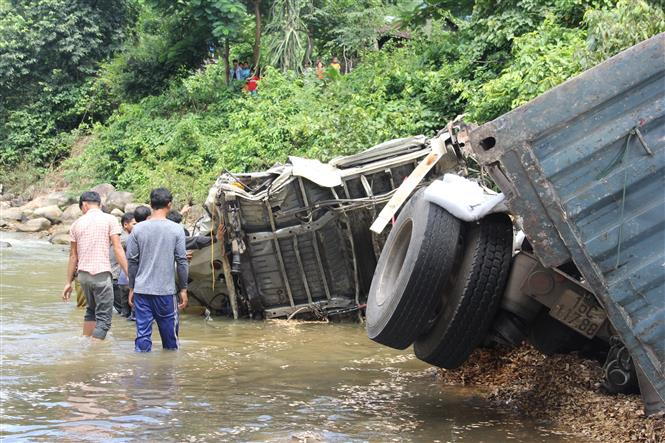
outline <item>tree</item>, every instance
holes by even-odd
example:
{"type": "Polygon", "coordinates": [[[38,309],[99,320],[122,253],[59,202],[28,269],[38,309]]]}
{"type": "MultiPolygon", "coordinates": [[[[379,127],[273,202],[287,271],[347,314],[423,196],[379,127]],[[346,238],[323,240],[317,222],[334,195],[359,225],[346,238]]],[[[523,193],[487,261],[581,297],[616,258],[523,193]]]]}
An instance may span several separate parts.
{"type": "Polygon", "coordinates": [[[468,16],[473,12],[474,0],[421,0],[411,9],[402,13],[402,19],[403,23],[413,25],[422,25],[431,20],[444,20],[450,26],[454,28],[456,24],[450,18],[451,15],[458,17],[468,16]]]}
{"type": "Polygon", "coordinates": [[[333,30],[333,40],[327,44],[330,48],[340,50],[347,71],[352,59],[359,59],[366,51],[378,50],[378,38],[381,32],[386,32],[391,25],[388,11],[381,0],[367,0],[355,4],[353,8],[346,9],[343,19],[333,30]]]}
{"type": "Polygon", "coordinates": [[[302,69],[301,63],[305,50],[303,42],[307,37],[307,29],[302,18],[303,12],[310,4],[310,0],[275,0],[272,9],[272,17],[270,23],[266,26],[266,31],[269,41],[268,45],[270,50],[271,56],[270,62],[284,71],[293,70],[300,73],[302,69]]]}
{"type": "Polygon", "coordinates": [[[252,47],[253,55],[253,66],[258,66],[260,61],[261,54],[260,54],[262,30],[262,24],[263,18],[270,10],[270,6],[271,4],[269,0],[245,0],[248,10],[250,10],[254,16],[255,27],[254,32],[254,42],[252,47]]]}
{"type": "Polygon", "coordinates": [[[134,16],[131,3],[126,0],[117,0],[93,3],[81,0],[33,0],[29,1],[16,1],[0,6],[0,95],[10,102],[15,99],[20,103],[25,102],[27,89],[39,88],[38,83],[50,83],[56,76],[59,83],[80,80],[96,71],[98,62],[119,48],[126,35],[127,26],[133,22],[134,16]]]}
{"type": "Polygon", "coordinates": [[[0,141],[0,166],[9,167],[21,161],[27,161],[37,166],[46,166],[60,159],[67,151],[67,147],[55,140],[57,135],[77,127],[85,113],[88,94],[87,80],[96,73],[100,62],[114,53],[124,41],[135,18],[135,4],[129,0],[111,0],[92,2],[84,0],[15,0],[0,2],[0,141]]]}
{"type": "Polygon", "coordinates": [[[169,0],[152,0],[153,4],[165,15],[175,15],[182,24],[186,35],[191,36],[197,50],[203,54],[207,51],[207,44],[211,39],[224,47],[223,56],[227,71],[227,83],[229,62],[228,57],[228,47],[231,41],[235,38],[246,23],[248,18],[245,6],[240,0],[181,0],[176,2],[169,0]]]}

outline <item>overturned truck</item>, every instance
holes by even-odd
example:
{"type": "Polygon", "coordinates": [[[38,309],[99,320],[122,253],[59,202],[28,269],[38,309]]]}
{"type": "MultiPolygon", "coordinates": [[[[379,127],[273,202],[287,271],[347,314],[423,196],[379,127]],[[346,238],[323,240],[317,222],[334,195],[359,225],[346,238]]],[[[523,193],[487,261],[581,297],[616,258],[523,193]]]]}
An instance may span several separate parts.
{"type": "Polygon", "coordinates": [[[213,237],[216,243],[194,252],[190,268],[190,291],[193,301],[218,313],[265,318],[314,317],[330,317],[354,313],[363,309],[376,264],[386,236],[374,234],[368,229],[376,215],[404,181],[426,159],[432,159],[430,167],[423,170],[421,187],[446,171],[457,167],[456,153],[448,146],[433,152],[432,139],[418,136],[389,141],[352,156],[338,158],[326,163],[291,156],[285,165],[277,165],[264,172],[240,174],[224,173],[217,180],[206,201],[208,216],[197,224],[196,233],[213,237]]]}
{"type": "MultiPolygon", "coordinates": [[[[367,331],[370,339],[400,350],[412,345],[417,358],[446,369],[460,366],[476,347],[495,343],[517,345],[526,340],[546,354],[574,351],[604,353],[605,387],[617,393],[640,389],[648,413],[665,411],[665,34],[660,34],[627,50],[487,124],[476,127],[457,122],[450,134],[455,150],[473,158],[492,179],[497,193],[463,177],[448,175],[414,194],[401,209],[388,237],[378,263],[367,302],[367,331]]],[[[381,233],[384,222],[372,228],[381,233]]]]}

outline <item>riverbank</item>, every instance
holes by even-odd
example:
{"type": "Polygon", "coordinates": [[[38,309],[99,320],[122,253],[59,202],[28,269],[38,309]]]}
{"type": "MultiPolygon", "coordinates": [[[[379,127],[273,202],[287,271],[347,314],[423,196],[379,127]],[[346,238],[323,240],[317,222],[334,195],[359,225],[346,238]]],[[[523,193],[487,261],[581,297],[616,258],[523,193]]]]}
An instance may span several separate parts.
{"type": "MultiPolygon", "coordinates": [[[[78,205],[78,195],[66,188],[48,190],[38,195],[14,195],[9,193],[0,195],[0,231],[34,233],[43,238],[46,237],[52,244],[69,244],[69,230],[73,222],[82,215],[78,205]]],[[[126,212],[130,212],[140,205],[150,205],[146,202],[135,201],[133,193],[116,189],[113,185],[106,183],[95,186],[91,190],[98,192],[102,200],[102,209],[119,219],[126,212]]],[[[181,208],[177,208],[183,216],[186,227],[191,227],[204,212],[203,205],[186,205],[181,208]]]]}
{"type": "Polygon", "coordinates": [[[641,442],[656,443],[665,441],[665,415],[645,417],[641,400],[638,395],[608,395],[601,391],[602,368],[599,363],[573,355],[545,356],[528,345],[517,349],[477,349],[462,367],[454,370],[440,370],[438,376],[441,382],[446,385],[482,386],[488,388],[486,398],[497,407],[506,407],[519,414],[532,419],[546,420],[562,431],[597,441],[609,443],[641,442]]]}

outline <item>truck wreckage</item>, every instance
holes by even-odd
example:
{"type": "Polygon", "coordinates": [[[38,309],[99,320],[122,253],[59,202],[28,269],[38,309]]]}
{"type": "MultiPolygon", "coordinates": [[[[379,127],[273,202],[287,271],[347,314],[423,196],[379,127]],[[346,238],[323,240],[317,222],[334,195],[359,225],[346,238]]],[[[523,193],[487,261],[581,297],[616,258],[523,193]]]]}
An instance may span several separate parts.
{"type": "Polygon", "coordinates": [[[514,346],[527,341],[546,354],[590,350],[604,354],[605,388],[614,392],[641,391],[647,413],[665,411],[665,152],[664,33],[614,57],[480,128],[455,120],[434,138],[416,137],[390,141],[353,156],[336,159],[327,164],[296,158],[262,173],[220,175],[205,202],[209,215],[196,229],[217,242],[194,253],[190,273],[192,297],[213,311],[266,318],[303,316],[328,317],[366,310],[367,334],[373,341],[402,350],[412,345],[417,358],[443,368],[459,367],[476,347],[496,343],[514,346]],[[479,166],[480,183],[469,179],[468,160],[479,166]]]}
{"type": "Polygon", "coordinates": [[[451,145],[443,143],[447,133],[433,139],[420,136],[389,141],[352,156],[337,158],[326,164],[292,156],[287,164],[275,166],[265,172],[241,174],[223,173],[211,188],[205,206],[209,215],[197,223],[194,233],[222,241],[210,246],[211,241],[201,242],[203,248],[194,252],[190,268],[190,290],[193,300],[215,312],[265,318],[310,317],[328,317],[358,311],[364,306],[374,270],[386,236],[373,234],[368,228],[378,212],[394,194],[407,177],[423,178],[418,186],[424,186],[438,176],[457,167],[457,156],[451,145]]]}
{"type": "MultiPolygon", "coordinates": [[[[665,32],[637,45],[478,128],[460,123],[450,133],[454,148],[474,158],[503,193],[497,194],[463,178],[448,175],[411,197],[395,221],[378,262],[368,298],[366,314],[368,337],[380,343],[401,350],[413,345],[415,356],[438,367],[455,368],[462,364],[476,347],[493,343],[516,346],[526,340],[545,354],[586,351],[604,354],[605,388],[611,392],[641,392],[647,413],[665,412],[665,133],[665,32]]],[[[383,222],[372,228],[380,233],[383,222]]]]}

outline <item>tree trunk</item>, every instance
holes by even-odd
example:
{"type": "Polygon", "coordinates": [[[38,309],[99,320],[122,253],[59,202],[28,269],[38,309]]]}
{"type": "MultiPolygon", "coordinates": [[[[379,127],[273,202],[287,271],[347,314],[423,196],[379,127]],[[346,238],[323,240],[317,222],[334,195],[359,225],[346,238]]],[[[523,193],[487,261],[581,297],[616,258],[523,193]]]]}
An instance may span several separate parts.
{"type": "Polygon", "coordinates": [[[311,57],[313,49],[313,42],[312,33],[310,29],[307,29],[307,45],[303,61],[303,64],[308,63],[312,66],[311,57]]]}
{"type": "Polygon", "coordinates": [[[261,25],[261,13],[260,6],[261,0],[253,0],[255,17],[255,39],[253,49],[253,65],[255,70],[259,66],[260,56],[261,32],[262,32],[261,25]]]}
{"type": "Polygon", "coordinates": [[[343,46],[343,50],[344,68],[344,73],[347,74],[348,74],[349,70],[349,62],[346,56],[346,46],[343,46]]]}
{"type": "Polygon", "coordinates": [[[223,58],[225,69],[225,75],[227,87],[230,83],[230,61],[229,63],[230,49],[229,40],[225,38],[224,43],[223,58]]]}

